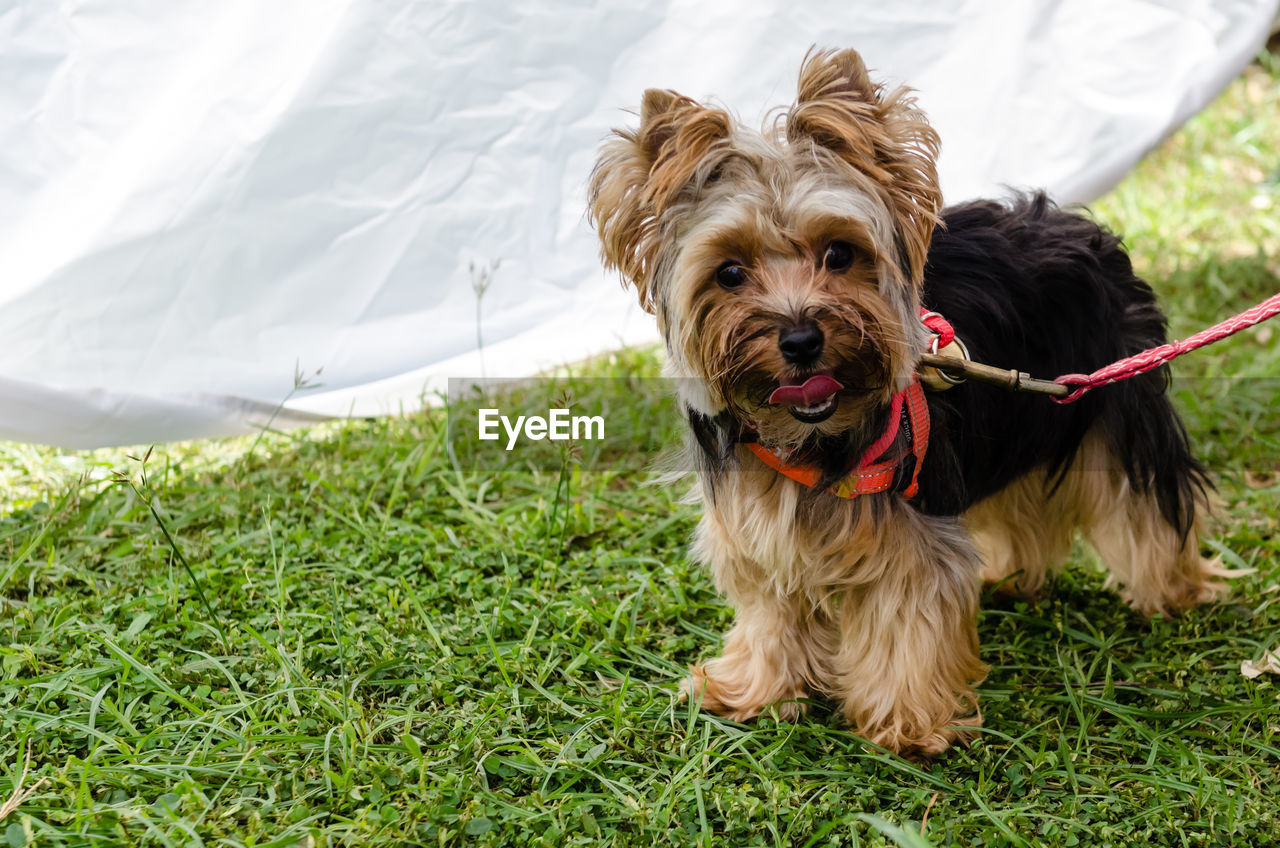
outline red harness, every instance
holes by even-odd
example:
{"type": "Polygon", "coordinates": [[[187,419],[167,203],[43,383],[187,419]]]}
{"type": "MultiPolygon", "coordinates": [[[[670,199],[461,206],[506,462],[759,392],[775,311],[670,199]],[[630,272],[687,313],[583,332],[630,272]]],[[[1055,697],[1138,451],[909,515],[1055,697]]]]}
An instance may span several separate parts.
{"type": "MultiPolygon", "coordinates": [[[[843,478],[830,486],[829,491],[839,497],[852,499],[861,495],[896,490],[909,499],[918,493],[918,476],[927,451],[929,432],[929,414],[923,390],[918,380],[914,380],[905,390],[892,396],[887,428],[843,478]],[[905,468],[909,456],[911,460],[909,471],[905,468]]],[[[818,485],[822,477],[822,471],[814,464],[792,464],[785,452],[772,450],[756,442],[748,442],[747,447],[768,466],[787,477],[811,488],[818,485]]]]}

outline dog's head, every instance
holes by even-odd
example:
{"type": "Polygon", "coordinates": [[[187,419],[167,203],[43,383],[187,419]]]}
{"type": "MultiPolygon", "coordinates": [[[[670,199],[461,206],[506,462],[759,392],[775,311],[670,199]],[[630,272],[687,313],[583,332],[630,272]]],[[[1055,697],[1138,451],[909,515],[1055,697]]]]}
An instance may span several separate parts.
{"type": "Polygon", "coordinates": [[[905,89],[889,91],[871,81],[857,52],[812,51],[801,69],[797,101],[764,134],[740,127],[728,114],[669,91],[649,90],[644,94],[638,130],[618,130],[604,146],[591,178],[590,211],[602,241],[604,260],[636,288],[642,307],[656,315],[669,352],[669,367],[690,410],[707,417],[729,415],[756,428],[762,442],[789,447],[863,428],[869,415],[911,379],[924,335],[917,317],[923,268],[941,202],[935,167],[938,138],[905,89]]]}

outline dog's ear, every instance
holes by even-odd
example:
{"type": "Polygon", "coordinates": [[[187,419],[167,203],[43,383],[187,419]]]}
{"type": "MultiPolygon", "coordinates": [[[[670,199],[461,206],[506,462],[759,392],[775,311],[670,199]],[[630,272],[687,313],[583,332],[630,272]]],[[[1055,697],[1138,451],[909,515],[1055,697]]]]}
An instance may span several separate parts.
{"type": "Polygon", "coordinates": [[[792,144],[808,139],[820,146],[829,149],[879,184],[887,194],[894,214],[904,272],[914,284],[921,280],[929,245],[942,203],[936,170],[939,139],[905,87],[888,92],[870,80],[864,62],[856,51],[810,50],[800,72],[797,101],[786,117],[787,138],[792,144]]]}
{"type": "Polygon", "coordinates": [[[596,226],[602,243],[602,256],[607,266],[618,270],[637,290],[641,306],[651,313],[655,310],[654,272],[659,246],[659,224],[663,213],[673,205],[699,165],[716,144],[731,134],[731,120],[724,111],[708,108],[669,90],[649,89],[643,96],[639,130],[616,130],[603,147],[590,178],[588,213],[596,226]]]}

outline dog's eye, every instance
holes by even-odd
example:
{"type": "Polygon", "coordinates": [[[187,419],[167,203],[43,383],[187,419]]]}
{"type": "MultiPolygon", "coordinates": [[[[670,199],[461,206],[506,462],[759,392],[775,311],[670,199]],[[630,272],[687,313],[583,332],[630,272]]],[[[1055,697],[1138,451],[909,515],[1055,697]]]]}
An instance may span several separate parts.
{"type": "Polygon", "coordinates": [[[747,270],[741,265],[731,261],[722,264],[715,273],[716,282],[725,289],[733,289],[745,284],[748,280],[747,270]]]}
{"type": "Polygon", "coordinates": [[[828,246],[823,258],[823,265],[828,271],[839,272],[847,270],[852,265],[853,257],[853,249],[851,245],[842,241],[833,241],[828,246]]]}

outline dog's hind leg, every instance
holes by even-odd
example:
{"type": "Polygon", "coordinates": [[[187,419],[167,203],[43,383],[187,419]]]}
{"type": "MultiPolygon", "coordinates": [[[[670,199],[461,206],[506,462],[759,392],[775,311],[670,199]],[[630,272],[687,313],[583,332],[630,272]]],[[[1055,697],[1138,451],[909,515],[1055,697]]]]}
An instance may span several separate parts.
{"type": "Polygon", "coordinates": [[[1081,520],[1076,503],[1060,487],[1053,489],[1043,471],[1034,471],[968,509],[963,516],[983,560],[982,578],[984,583],[995,586],[998,592],[1026,597],[1035,595],[1042,588],[1048,573],[1062,565],[1070,551],[1073,535],[1081,520]]]}
{"type": "Polygon", "coordinates": [[[1111,487],[1109,502],[1115,511],[1100,514],[1086,535],[1110,571],[1110,580],[1118,585],[1120,597],[1135,609],[1149,615],[1157,613],[1174,614],[1212,600],[1227,589],[1227,585],[1217,578],[1233,575],[1214,562],[1200,556],[1197,528],[1193,527],[1184,537],[1165,520],[1151,497],[1133,492],[1122,478],[1119,484],[1111,487]]]}
{"type": "MultiPolygon", "coordinates": [[[[1200,555],[1199,535],[1208,507],[1207,496],[1199,485],[1185,487],[1186,511],[1182,513],[1186,525],[1180,528],[1171,522],[1168,508],[1162,509],[1156,485],[1137,486],[1101,436],[1092,433],[1084,442],[1070,481],[1076,499],[1086,513],[1085,534],[1111,573],[1108,581],[1117,585],[1120,596],[1132,607],[1146,614],[1174,614],[1214,599],[1228,587],[1220,578],[1236,574],[1222,568],[1216,560],[1208,560],[1200,555]]],[[[1176,455],[1166,460],[1176,464],[1176,455]]]]}

